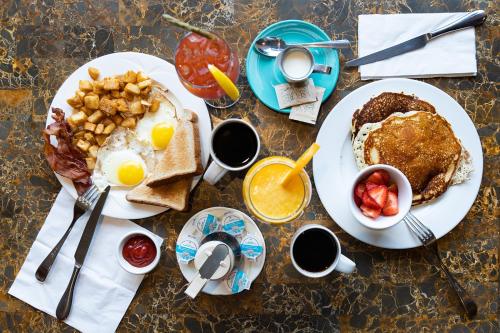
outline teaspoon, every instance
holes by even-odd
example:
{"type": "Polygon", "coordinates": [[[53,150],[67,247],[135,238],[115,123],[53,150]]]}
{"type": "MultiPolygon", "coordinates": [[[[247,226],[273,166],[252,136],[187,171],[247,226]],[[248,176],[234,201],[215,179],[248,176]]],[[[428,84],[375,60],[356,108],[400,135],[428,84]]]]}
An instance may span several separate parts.
{"type": "Polygon", "coordinates": [[[349,48],[351,43],[347,40],[323,41],[319,42],[288,44],[282,39],[278,37],[265,37],[257,40],[255,44],[255,47],[258,52],[266,56],[275,57],[288,46],[301,46],[305,47],[328,48],[349,48]]]}

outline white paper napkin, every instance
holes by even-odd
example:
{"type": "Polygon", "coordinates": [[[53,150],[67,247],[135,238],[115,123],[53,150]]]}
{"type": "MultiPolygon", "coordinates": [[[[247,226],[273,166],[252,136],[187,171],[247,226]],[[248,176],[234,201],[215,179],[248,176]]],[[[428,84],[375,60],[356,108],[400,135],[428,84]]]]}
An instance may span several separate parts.
{"type": "MultiPolygon", "coordinates": [[[[161,245],[163,239],[130,221],[105,217],[97,226],[94,236],[76,284],[71,312],[65,322],[83,332],[114,332],[121,320],[145,275],[134,275],[122,269],[116,258],[116,249],[120,240],[126,233],[136,230],[146,231],[156,244],[161,245]]],[[[75,200],[62,188],[26,259],[9,291],[11,295],[55,317],[55,312],[60,299],[68,284],[73,268],[75,251],[90,213],[86,213],[76,223],[61,250],[45,282],[41,283],[35,277],[35,272],[39,265],[63,235],[70,223],[72,218],[73,207],[75,200]]]]}
{"type": "MultiPolygon", "coordinates": [[[[381,61],[365,65],[359,67],[362,80],[396,77],[423,78],[432,77],[443,77],[476,76],[477,70],[475,47],[475,31],[473,27],[467,29],[446,34],[431,41],[423,48],[381,61]]],[[[360,15],[358,25],[358,53],[361,57],[405,41],[431,31],[435,28],[447,24],[466,13],[427,13],[425,14],[416,14],[360,15]]]]}

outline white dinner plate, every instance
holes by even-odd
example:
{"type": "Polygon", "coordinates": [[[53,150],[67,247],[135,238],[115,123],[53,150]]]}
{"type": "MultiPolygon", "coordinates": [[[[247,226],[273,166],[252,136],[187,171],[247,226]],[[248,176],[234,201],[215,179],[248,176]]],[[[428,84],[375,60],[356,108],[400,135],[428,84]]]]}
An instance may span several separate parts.
{"type": "MultiPolygon", "coordinates": [[[[175,104],[176,108],[181,108],[189,109],[197,113],[201,144],[201,154],[203,167],[206,167],[209,157],[209,149],[211,130],[211,120],[206,106],[203,100],[190,93],[179,80],[174,66],[168,62],[157,57],[141,53],[130,52],[115,53],[100,57],[89,62],[79,68],[69,76],[56,93],[49,110],[46,125],[52,124],[51,110],[53,106],[62,109],[68,118],[72,113],[72,108],[67,104],[66,100],[74,95],[79,85],[79,80],[90,79],[87,71],[89,67],[94,67],[100,70],[100,78],[122,74],[128,70],[141,71],[153,79],[159,82],[169,90],[168,95],[169,99],[175,104]]],[[[142,204],[128,202],[125,197],[128,190],[112,188],[103,210],[103,215],[116,218],[133,219],[146,218],[165,211],[169,208],[142,204]]],[[[56,174],[56,176],[64,188],[76,199],[77,193],[71,180],[56,174]]],[[[201,178],[201,177],[197,177],[193,179],[192,190],[201,178]]],[[[57,141],[52,136],[51,142],[56,145],[57,141]]]]}
{"type": "MultiPolygon", "coordinates": [[[[254,260],[247,259],[242,255],[239,265],[234,267],[244,271],[249,280],[250,284],[256,279],[261,272],[265,263],[266,251],[265,241],[261,232],[257,225],[249,216],[238,210],[232,208],[220,207],[212,207],[201,211],[191,217],[186,223],[180,233],[177,242],[184,239],[188,236],[195,237],[200,243],[203,238],[201,234],[196,228],[193,222],[199,214],[208,213],[214,215],[221,221],[224,214],[228,212],[234,213],[243,217],[245,224],[245,230],[241,236],[237,236],[238,242],[249,234],[253,235],[263,247],[263,253],[254,260]]],[[[220,280],[209,280],[202,290],[205,293],[212,295],[231,295],[233,294],[225,278],[220,280]]],[[[185,279],[189,282],[193,280],[197,273],[193,260],[186,264],[180,262],[176,256],[179,267],[185,279]]]]}
{"type": "Polygon", "coordinates": [[[355,220],[350,211],[348,201],[350,196],[349,187],[357,171],[351,144],[351,121],[353,113],[372,98],[384,92],[392,92],[412,94],[432,104],[436,109],[437,113],[444,117],[451,125],[455,134],[460,140],[471,156],[474,169],[469,180],[461,184],[452,186],[442,195],[430,203],[412,208],[412,213],[423,223],[430,228],[438,239],[453,229],[465,216],[474,202],[480,187],[483,168],[483,157],[481,145],[475,126],[463,108],[450,96],[436,87],[420,81],[405,79],[385,79],[365,85],[357,89],[341,100],[327,116],[318,134],[316,141],[321,147],[313,160],[313,170],[315,185],[322,203],[333,220],[346,232],[360,241],[383,248],[396,249],[403,249],[417,247],[422,245],[403,222],[384,230],[372,230],[365,227],[355,220]]]}

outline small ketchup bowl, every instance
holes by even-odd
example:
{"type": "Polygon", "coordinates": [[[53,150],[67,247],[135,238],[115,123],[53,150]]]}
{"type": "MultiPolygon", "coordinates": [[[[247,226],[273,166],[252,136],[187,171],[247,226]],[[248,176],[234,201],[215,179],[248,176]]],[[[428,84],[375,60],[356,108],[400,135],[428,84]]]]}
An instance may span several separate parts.
{"type": "Polygon", "coordinates": [[[151,238],[147,233],[140,231],[133,231],[124,235],[117,248],[117,259],[122,268],[133,274],[145,274],[153,270],[158,264],[160,257],[160,247],[151,238]]]}
{"type": "Polygon", "coordinates": [[[361,170],[354,179],[350,188],[350,192],[349,203],[352,214],[361,224],[371,229],[382,230],[393,226],[400,222],[409,211],[412,204],[412,191],[411,186],[406,176],[399,170],[393,166],[382,164],[376,164],[361,170]],[[355,189],[358,183],[362,182],[376,170],[384,170],[389,174],[390,178],[389,182],[397,184],[398,192],[398,205],[399,211],[397,214],[390,216],[381,215],[376,218],[372,218],[364,215],[356,203],[354,198],[355,194],[355,189]]]}

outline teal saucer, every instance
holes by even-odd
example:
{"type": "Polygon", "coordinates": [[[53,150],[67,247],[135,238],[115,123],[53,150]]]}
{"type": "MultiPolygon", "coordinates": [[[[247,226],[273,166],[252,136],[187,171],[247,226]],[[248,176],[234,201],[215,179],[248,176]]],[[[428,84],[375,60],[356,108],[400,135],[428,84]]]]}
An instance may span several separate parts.
{"type": "MultiPolygon", "coordinates": [[[[298,43],[322,41],[329,41],[330,39],[324,31],[315,25],[301,20],[287,20],[278,22],[269,26],[259,33],[259,34],[252,43],[247,55],[246,64],[246,71],[247,79],[252,90],[259,100],[268,107],[276,111],[284,113],[290,113],[290,108],[284,109],[279,109],[277,98],[273,86],[279,84],[287,82],[276,65],[276,58],[269,57],[262,55],[255,50],[255,42],[260,38],[268,36],[275,36],[283,38],[288,43],[298,43]]],[[[331,95],[338,81],[340,67],[338,54],[337,50],[333,49],[310,48],[315,60],[315,63],[328,65],[332,67],[332,71],[330,75],[322,74],[312,74],[311,77],[315,85],[325,88],[325,92],[323,98],[323,102],[331,95]]]]}

